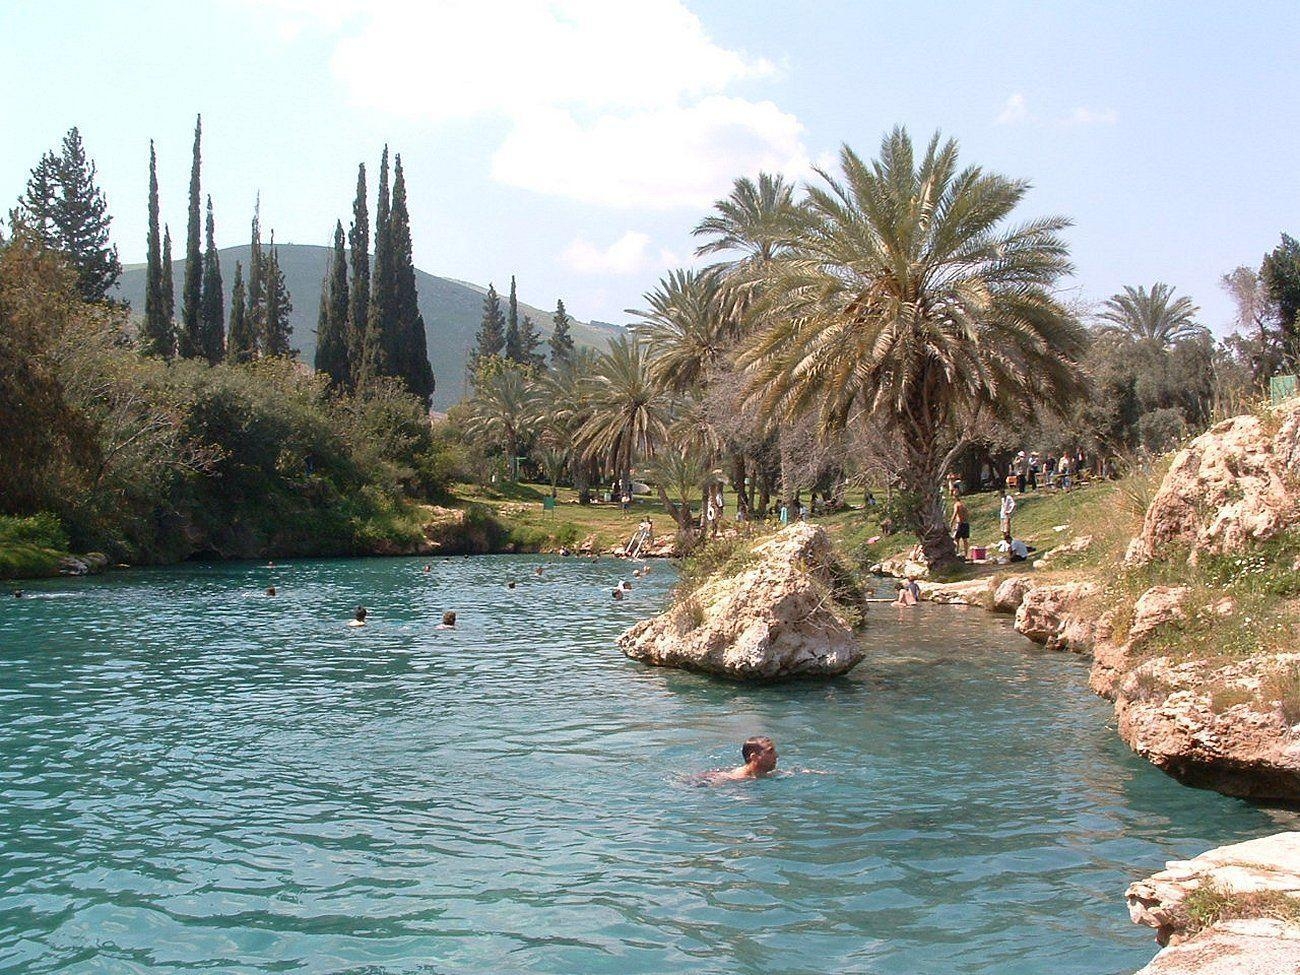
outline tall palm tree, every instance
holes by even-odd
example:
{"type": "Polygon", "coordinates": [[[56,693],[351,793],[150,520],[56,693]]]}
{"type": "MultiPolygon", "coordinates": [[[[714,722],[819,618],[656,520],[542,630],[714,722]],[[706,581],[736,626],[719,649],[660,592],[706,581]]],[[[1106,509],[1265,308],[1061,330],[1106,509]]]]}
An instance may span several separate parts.
{"type": "Polygon", "coordinates": [[[466,429],[473,435],[497,441],[504,448],[512,482],[518,478],[518,456],[521,442],[536,430],[542,418],[542,404],[537,387],[521,369],[506,366],[480,383],[470,401],[466,429]]]}
{"type": "Polygon", "coordinates": [[[1207,334],[1205,327],[1194,321],[1199,309],[1188,296],[1173,297],[1173,287],[1158,281],[1149,292],[1142,285],[1136,288],[1128,286],[1105,301],[1098,317],[1107,323],[1103,329],[1121,333],[1135,340],[1149,342],[1164,350],[1183,340],[1207,334]]]}
{"type": "Polygon", "coordinates": [[[667,395],[650,379],[648,354],[643,343],[627,336],[620,336],[611,342],[607,351],[599,356],[594,372],[584,385],[591,414],[578,430],[575,439],[586,458],[603,461],[621,481],[623,490],[630,490],[631,469],[638,459],[651,456],[655,448],[664,438],[671,417],[667,395]]]}
{"type": "Polygon", "coordinates": [[[598,355],[591,347],[576,347],[570,356],[556,363],[555,368],[543,374],[539,381],[541,395],[545,403],[538,439],[541,448],[564,453],[564,463],[570,470],[580,505],[591,501],[590,487],[595,475],[592,462],[581,455],[575,444],[576,433],[592,414],[586,393],[587,377],[595,372],[598,355]]]}
{"type": "Polygon", "coordinates": [[[712,371],[734,343],[735,335],[733,321],[728,314],[720,275],[716,269],[700,271],[678,269],[663,277],[657,287],[643,296],[647,310],[627,310],[642,320],[635,328],[638,337],[646,342],[650,352],[650,375],[653,381],[677,393],[706,384],[712,371]]]}
{"type": "Polygon", "coordinates": [[[1013,420],[1039,408],[1064,407],[1081,389],[1078,359],[1084,348],[1084,329],[1050,293],[1054,283],[1071,269],[1060,233],[1070,222],[1051,216],[1008,227],[1005,222],[1025,195],[1029,184],[971,167],[958,171],[958,144],[934,137],[919,161],[905,129],[898,128],[884,138],[879,159],[867,165],[847,146],[840,151],[841,179],[820,172],[827,185],[809,189],[804,219],[791,252],[772,262],[765,290],[766,324],[739,357],[750,372],[750,392],[765,410],[788,417],[814,411],[824,432],[857,422],[887,428],[898,438],[904,461],[898,475],[912,499],[913,525],[929,562],[939,567],[956,559],[953,542],[947,531],[940,489],[946,472],[976,420],[988,416],[1013,420]]]}

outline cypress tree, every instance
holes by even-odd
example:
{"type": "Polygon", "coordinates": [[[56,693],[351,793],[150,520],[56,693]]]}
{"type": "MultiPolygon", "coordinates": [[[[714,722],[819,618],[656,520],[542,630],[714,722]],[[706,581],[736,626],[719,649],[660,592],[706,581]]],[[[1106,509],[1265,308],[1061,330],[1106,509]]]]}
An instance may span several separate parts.
{"type": "Polygon", "coordinates": [[[152,139],[150,145],[146,285],[144,318],[139,337],[139,345],[142,352],[167,358],[172,354],[173,339],[171,330],[170,315],[164,311],[164,289],[159,220],[159,200],[156,170],[156,153],[152,139]]]}
{"type": "Polygon", "coordinates": [[[365,383],[375,377],[394,374],[390,355],[393,344],[390,334],[396,323],[396,277],[391,244],[388,148],[386,144],[382,153],[374,233],[374,259],[366,333],[364,337],[363,355],[360,382],[365,383]]]}
{"type": "Polygon", "coordinates": [[[182,289],[181,322],[178,338],[178,353],[184,357],[197,357],[205,354],[203,337],[200,325],[200,311],[202,280],[202,259],[200,247],[200,164],[201,116],[197,116],[192,151],[192,163],[189,187],[188,214],[185,263],[182,289]]]}
{"type": "Polygon", "coordinates": [[[231,299],[231,308],[230,323],[227,344],[227,358],[234,363],[248,363],[256,357],[256,341],[247,315],[246,296],[242,264],[237,261],[231,299]]]}
{"type": "Polygon", "coordinates": [[[348,273],[344,234],[341,222],[336,222],[332,252],[327,262],[322,288],[318,321],[315,369],[328,375],[333,386],[344,390],[351,385],[350,349],[348,340],[350,299],[348,288],[348,273]]]}
{"type": "Polygon", "coordinates": [[[290,348],[292,329],[289,317],[293,307],[284,276],[278,263],[278,253],[274,241],[274,231],[272,231],[269,249],[264,262],[264,283],[266,295],[265,316],[265,330],[262,340],[263,355],[290,358],[296,355],[298,350],[290,348]]]}
{"type": "Polygon", "coordinates": [[[260,234],[260,193],[255,206],[255,213],[252,221],[250,239],[250,259],[247,290],[247,307],[246,314],[248,331],[253,338],[252,352],[254,356],[265,349],[259,346],[266,332],[266,310],[265,257],[262,250],[260,234]]]}
{"type": "Polygon", "coordinates": [[[348,237],[351,261],[351,286],[349,295],[348,320],[349,385],[356,385],[364,353],[370,291],[370,236],[365,165],[361,163],[358,168],[356,192],[353,207],[353,218],[348,237]]]}
{"type": "Polygon", "coordinates": [[[162,286],[162,308],[164,316],[168,324],[170,336],[176,336],[175,322],[174,275],[171,241],[169,227],[164,224],[164,234],[161,260],[163,269],[162,286]]]}
{"type": "Polygon", "coordinates": [[[112,218],[108,215],[106,199],[96,183],[96,166],[87,157],[77,128],[73,126],[63,138],[60,156],[47,152],[32,171],[24,196],[19,199],[19,213],[29,228],[35,232],[47,248],[59,251],[77,275],[77,290],[83,300],[93,302],[104,301],[122,273],[116,247],[109,243],[109,228],[112,218]]]}
{"type": "Polygon", "coordinates": [[[508,305],[505,338],[505,357],[515,362],[523,363],[525,360],[521,342],[516,284],[515,278],[512,274],[508,305]]]}
{"type": "Polygon", "coordinates": [[[206,245],[202,265],[200,316],[201,354],[212,364],[220,362],[224,355],[224,303],[223,284],[218,254],[214,241],[214,219],[212,202],[210,195],[206,202],[206,245]]]}
{"type": "Polygon", "coordinates": [[[556,310],[553,316],[553,331],[548,341],[552,366],[558,367],[561,363],[567,363],[573,360],[575,349],[575,344],[570,334],[571,322],[562,300],[557,300],[556,310]]]}
{"type": "Polygon", "coordinates": [[[520,323],[519,334],[520,362],[541,369],[545,369],[545,355],[538,351],[542,343],[541,337],[530,316],[524,315],[520,323]]]}
{"type": "Polygon", "coordinates": [[[393,374],[399,377],[410,392],[422,400],[427,408],[435,387],[435,379],[428,357],[425,324],[419,309],[405,180],[400,154],[395,157],[394,177],[388,235],[394,272],[395,300],[394,346],[392,350],[393,374]]]}
{"type": "Polygon", "coordinates": [[[483,312],[480,328],[476,336],[476,347],[470,362],[471,369],[476,368],[480,361],[486,358],[501,355],[505,347],[505,319],[498,294],[495,290],[494,285],[490,283],[483,305],[483,312]]]}

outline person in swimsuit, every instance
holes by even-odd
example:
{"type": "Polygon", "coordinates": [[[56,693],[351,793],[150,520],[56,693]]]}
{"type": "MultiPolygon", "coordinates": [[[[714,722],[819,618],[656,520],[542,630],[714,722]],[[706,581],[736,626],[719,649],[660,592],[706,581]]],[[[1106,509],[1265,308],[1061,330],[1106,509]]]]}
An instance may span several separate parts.
{"type": "Polygon", "coordinates": [[[744,764],[731,770],[718,770],[706,773],[701,777],[702,783],[709,784],[728,781],[740,781],[764,777],[775,771],[778,757],[774,742],[769,736],[752,736],[742,744],[742,757],[744,764]]]}
{"type": "Polygon", "coordinates": [[[953,513],[951,523],[953,537],[956,542],[960,554],[963,560],[967,560],[969,547],[970,529],[968,510],[965,501],[959,494],[955,494],[953,513]]]}

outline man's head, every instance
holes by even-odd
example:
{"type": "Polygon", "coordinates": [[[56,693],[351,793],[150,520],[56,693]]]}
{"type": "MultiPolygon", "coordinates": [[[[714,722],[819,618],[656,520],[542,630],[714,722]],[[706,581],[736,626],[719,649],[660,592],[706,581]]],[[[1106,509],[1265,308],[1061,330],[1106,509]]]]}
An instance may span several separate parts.
{"type": "Polygon", "coordinates": [[[1010,532],[1003,532],[1003,537],[1005,542],[1010,543],[1012,540],[1012,536],[1010,532]]]}
{"type": "Polygon", "coordinates": [[[742,757],[746,765],[753,765],[759,774],[766,774],[776,769],[777,759],[777,754],[773,740],[767,736],[754,736],[746,740],[742,746],[742,757]]]}

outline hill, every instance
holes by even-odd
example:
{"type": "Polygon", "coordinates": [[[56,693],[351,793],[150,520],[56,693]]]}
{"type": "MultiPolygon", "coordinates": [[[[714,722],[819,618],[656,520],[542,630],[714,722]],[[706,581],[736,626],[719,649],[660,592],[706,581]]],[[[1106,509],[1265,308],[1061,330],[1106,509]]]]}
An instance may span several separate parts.
{"type": "MultiPolygon", "coordinates": [[[[465,366],[480,323],[485,287],[441,277],[416,269],[420,311],[425,321],[429,355],[438,385],[432,403],[436,410],[445,410],[465,395],[465,366]]],[[[294,306],[290,317],[293,330],[293,344],[303,362],[313,362],[321,284],[330,248],[317,245],[277,244],[279,259],[294,306]]],[[[145,265],[125,265],[116,295],[127,300],[138,314],[144,307],[145,265]]],[[[606,323],[573,322],[572,333],[576,343],[602,349],[622,329],[606,323]]],[[[219,250],[228,315],[229,311],[229,290],[233,282],[236,261],[241,261],[247,270],[250,248],[245,245],[219,250]]],[[[530,315],[545,338],[549,336],[554,326],[551,313],[520,301],[520,315],[530,315]]],[[[183,261],[174,261],[172,269],[178,306],[183,285],[183,261]]]]}

